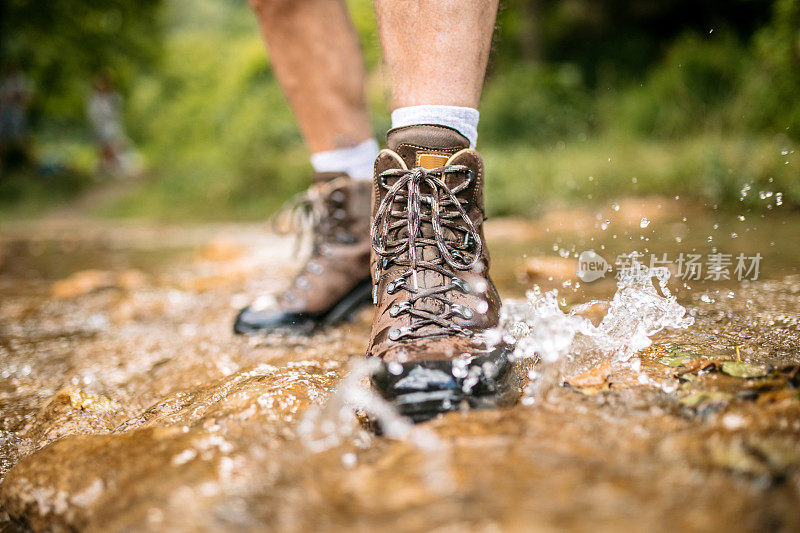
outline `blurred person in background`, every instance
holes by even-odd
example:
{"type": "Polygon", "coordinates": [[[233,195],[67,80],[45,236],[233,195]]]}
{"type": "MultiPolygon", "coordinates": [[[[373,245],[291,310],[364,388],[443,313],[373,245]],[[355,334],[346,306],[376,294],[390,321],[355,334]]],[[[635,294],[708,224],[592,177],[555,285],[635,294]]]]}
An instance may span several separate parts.
{"type": "Polygon", "coordinates": [[[108,74],[100,73],[95,76],[92,90],[86,102],[86,114],[97,146],[98,160],[97,169],[98,173],[119,177],[130,176],[133,172],[133,152],[130,148],[130,142],[125,134],[122,116],[123,98],[115,88],[113,82],[108,74]]]}
{"type": "Polygon", "coordinates": [[[0,171],[6,171],[12,168],[30,162],[30,146],[28,113],[33,94],[32,85],[27,76],[13,64],[9,64],[4,69],[0,86],[0,171]]]}
{"type": "Polygon", "coordinates": [[[391,79],[392,127],[387,134],[388,149],[379,153],[366,108],[364,63],[358,38],[343,0],[251,0],[277,76],[311,153],[310,160],[316,172],[309,191],[293,203],[293,213],[310,223],[314,236],[311,255],[289,288],[274,301],[260,300],[240,312],[233,327],[237,333],[310,333],[320,326],[347,320],[361,305],[371,301],[375,307],[368,356],[381,367],[373,379],[379,391],[404,414],[420,421],[463,405],[492,405],[501,401],[509,389],[504,385],[509,373],[508,346],[489,340],[486,334],[499,323],[500,298],[489,275],[489,257],[482,229],[485,213],[483,202],[484,168],[481,156],[476,152],[478,109],[497,11],[497,0],[379,0],[375,4],[384,60],[391,79]]]}

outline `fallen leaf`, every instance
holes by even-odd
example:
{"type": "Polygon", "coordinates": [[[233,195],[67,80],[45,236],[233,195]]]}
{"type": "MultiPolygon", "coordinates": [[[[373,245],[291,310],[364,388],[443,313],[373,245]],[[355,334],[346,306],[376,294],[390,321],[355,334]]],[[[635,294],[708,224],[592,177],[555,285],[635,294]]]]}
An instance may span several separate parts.
{"type": "Polygon", "coordinates": [[[768,374],[768,368],[764,365],[758,365],[736,361],[724,361],[721,366],[721,370],[728,375],[745,379],[762,377],[768,374]]]}
{"type": "Polygon", "coordinates": [[[566,382],[570,385],[577,388],[590,387],[597,387],[603,385],[611,374],[613,370],[612,365],[610,360],[605,360],[596,366],[588,369],[581,373],[571,377],[567,378],[566,382]]]}
{"type": "Polygon", "coordinates": [[[103,288],[114,286],[115,282],[114,275],[110,272],[93,269],[76,272],[65,279],[57,281],[51,286],[51,293],[55,298],[64,299],[80,296],[94,291],[103,288]]]}
{"type": "Polygon", "coordinates": [[[700,391],[698,392],[693,392],[679,399],[678,402],[685,407],[696,408],[704,404],[713,403],[724,403],[731,399],[733,395],[729,393],[720,391],[700,391]]]}

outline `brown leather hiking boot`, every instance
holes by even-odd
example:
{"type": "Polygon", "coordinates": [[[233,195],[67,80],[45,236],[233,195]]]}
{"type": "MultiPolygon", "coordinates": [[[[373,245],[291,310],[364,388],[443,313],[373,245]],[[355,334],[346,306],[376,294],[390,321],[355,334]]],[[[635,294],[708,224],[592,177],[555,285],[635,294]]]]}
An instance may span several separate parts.
{"type": "Polygon", "coordinates": [[[372,251],[373,300],[376,306],[368,355],[382,360],[381,370],[373,378],[373,383],[402,413],[419,422],[442,412],[457,409],[465,402],[473,406],[498,405],[512,397],[510,348],[502,344],[489,345],[485,333],[498,325],[501,301],[489,274],[489,256],[482,229],[485,216],[483,194],[484,168],[481,156],[469,148],[467,139],[453,129],[429,124],[393,129],[387,136],[389,150],[383,150],[376,161],[371,232],[372,251]]]}
{"type": "Polygon", "coordinates": [[[286,211],[296,225],[297,218],[304,219],[312,232],[312,249],[309,259],[294,280],[292,286],[279,297],[276,304],[266,309],[249,306],[240,311],[233,325],[236,334],[282,332],[308,335],[321,326],[334,324],[347,319],[362,305],[369,303],[371,286],[369,275],[369,214],[370,182],[353,180],[341,173],[317,173],[314,184],[303,194],[291,202],[286,211]]]}

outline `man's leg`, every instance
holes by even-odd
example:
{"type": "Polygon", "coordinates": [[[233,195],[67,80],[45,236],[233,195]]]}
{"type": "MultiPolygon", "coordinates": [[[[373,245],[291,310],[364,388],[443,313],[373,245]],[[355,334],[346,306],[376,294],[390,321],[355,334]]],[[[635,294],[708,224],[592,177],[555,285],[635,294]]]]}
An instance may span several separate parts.
{"type": "Polygon", "coordinates": [[[498,5],[498,0],[426,0],[416,1],[376,0],[376,12],[384,59],[392,78],[392,109],[420,105],[441,105],[477,108],[483,84],[498,5]]]}
{"type": "Polygon", "coordinates": [[[344,0],[251,0],[251,5],[256,14],[260,29],[268,48],[272,67],[295,115],[307,145],[313,154],[312,161],[317,171],[350,171],[354,178],[368,177],[368,169],[377,152],[366,106],[365,95],[366,74],[358,37],[347,12],[344,0]]]}
{"type": "Polygon", "coordinates": [[[376,306],[368,355],[384,362],[374,381],[381,393],[406,415],[419,422],[467,403],[473,406],[495,406],[506,402],[518,395],[510,362],[511,349],[492,331],[499,324],[500,298],[489,275],[489,258],[482,229],[485,210],[483,200],[484,168],[481,156],[472,148],[477,140],[478,104],[487,62],[497,6],[497,0],[443,0],[401,1],[379,0],[376,8],[384,54],[392,79],[392,128],[387,135],[388,150],[382,151],[376,162],[376,195],[373,205],[372,242],[373,296],[376,306]]]}
{"type": "Polygon", "coordinates": [[[306,334],[315,331],[318,326],[331,324],[347,319],[355,309],[369,301],[369,211],[370,181],[378,146],[372,134],[365,103],[365,72],[357,35],[347,13],[343,0],[251,0],[260,28],[268,47],[272,66],[296,117],[311,154],[311,162],[316,172],[314,183],[309,191],[294,204],[312,217],[313,246],[309,259],[294,280],[291,287],[275,299],[260,298],[240,312],[233,325],[236,333],[268,333],[277,331],[306,334]]]}

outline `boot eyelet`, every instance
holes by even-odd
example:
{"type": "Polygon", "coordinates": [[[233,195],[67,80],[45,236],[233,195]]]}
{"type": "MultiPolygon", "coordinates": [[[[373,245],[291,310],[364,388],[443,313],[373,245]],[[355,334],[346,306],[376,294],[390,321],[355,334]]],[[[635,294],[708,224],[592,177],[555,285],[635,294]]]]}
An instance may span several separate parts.
{"type": "Polygon", "coordinates": [[[390,340],[395,341],[399,339],[404,335],[410,332],[410,328],[406,327],[401,327],[399,328],[393,328],[389,330],[388,336],[390,340]]]}
{"type": "Polygon", "coordinates": [[[464,319],[468,320],[473,318],[474,314],[471,309],[465,307],[461,305],[455,304],[451,304],[451,312],[456,315],[464,319]]]}
{"type": "Polygon", "coordinates": [[[393,294],[401,287],[405,285],[405,278],[398,278],[388,283],[386,289],[387,294],[393,294]]]}
{"type": "Polygon", "coordinates": [[[402,312],[406,311],[410,307],[408,302],[402,302],[399,304],[395,304],[390,307],[389,312],[391,317],[396,317],[402,312]]]}
{"type": "Polygon", "coordinates": [[[466,182],[468,187],[471,184],[476,180],[477,176],[475,172],[476,171],[469,169],[466,173],[466,182]]]}
{"type": "Polygon", "coordinates": [[[468,283],[459,278],[455,277],[451,279],[450,286],[459,291],[466,294],[470,293],[470,288],[468,283]]]}

